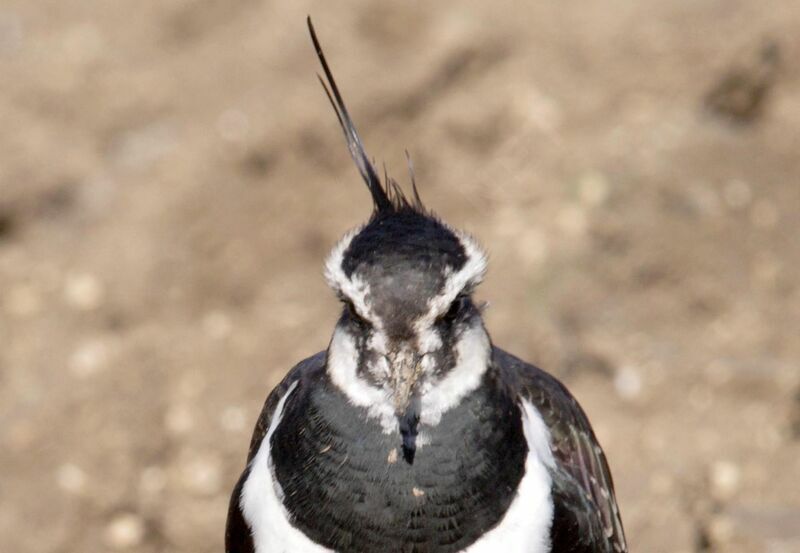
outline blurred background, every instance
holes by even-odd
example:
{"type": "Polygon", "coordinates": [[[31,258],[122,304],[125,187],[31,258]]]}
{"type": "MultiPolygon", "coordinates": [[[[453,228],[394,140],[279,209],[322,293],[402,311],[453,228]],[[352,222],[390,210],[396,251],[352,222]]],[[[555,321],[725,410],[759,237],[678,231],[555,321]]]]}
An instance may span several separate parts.
{"type": "Polygon", "coordinates": [[[310,13],[369,152],[402,183],[407,182],[404,148],[413,156],[422,197],[449,222],[475,234],[491,253],[490,272],[478,295],[491,303],[486,321],[495,342],[563,379],[588,412],[610,460],[632,552],[799,552],[800,546],[800,6],[795,0],[694,0],[386,3],[241,0],[115,1],[3,0],[0,4],[0,412],[0,551],[55,553],[112,551],[196,553],[221,552],[228,495],[243,466],[252,427],[269,390],[295,362],[326,347],[339,307],[321,277],[322,260],[340,235],[369,216],[370,204],[315,73],[319,70],[304,23],[310,13]]]}

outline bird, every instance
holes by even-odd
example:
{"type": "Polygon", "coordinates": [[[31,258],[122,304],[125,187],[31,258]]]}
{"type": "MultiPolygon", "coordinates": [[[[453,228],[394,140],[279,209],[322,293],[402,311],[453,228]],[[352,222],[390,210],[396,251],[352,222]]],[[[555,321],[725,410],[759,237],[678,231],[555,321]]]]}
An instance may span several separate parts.
{"type": "Polygon", "coordinates": [[[309,17],[307,27],[325,78],[317,75],[339,120],[350,154],[371,195],[373,210],[367,222],[344,235],[325,260],[325,279],[343,305],[327,348],[295,365],[269,394],[254,429],[245,467],[231,494],[225,536],[226,553],[452,553],[626,553],[627,547],[608,463],[583,410],[564,385],[548,373],[493,345],[474,294],[487,269],[487,255],[474,237],[447,224],[422,203],[410,161],[411,196],[385,174],[381,180],[350,117],[309,17]]]}

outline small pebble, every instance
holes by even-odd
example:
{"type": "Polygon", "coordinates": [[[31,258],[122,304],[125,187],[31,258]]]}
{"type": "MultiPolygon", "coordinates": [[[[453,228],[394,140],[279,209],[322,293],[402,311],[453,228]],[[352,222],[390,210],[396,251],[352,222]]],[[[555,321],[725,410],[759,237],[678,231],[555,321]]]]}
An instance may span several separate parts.
{"type": "Polygon", "coordinates": [[[712,490],[712,494],[719,499],[729,499],[737,492],[740,486],[741,478],[741,471],[737,465],[729,461],[721,460],[716,462],[711,466],[710,479],[712,490]]]}
{"type": "Polygon", "coordinates": [[[64,286],[64,293],[65,299],[70,306],[78,310],[85,311],[90,311],[96,309],[102,303],[104,295],[104,287],[97,277],[89,273],[74,273],[67,275],[64,286]]]}
{"type": "Polygon", "coordinates": [[[225,313],[218,311],[212,311],[205,315],[202,322],[204,331],[211,339],[222,339],[230,335],[233,326],[230,317],[225,313]]]}
{"type": "Polygon", "coordinates": [[[159,494],[166,488],[167,482],[167,475],[163,468],[154,465],[145,468],[140,475],[140,479],[139,484],[142,494],[150,496],[154,496],[159,494]]]}
{"type": "Polygon", "coordinates": [[[702,180],[695,183],[687,189],[688,197],[692,204],[702,215],[709,216],[717,216],[721,214],[722,210],[721,202],[718,194],[712,186],[702,180]]]}
{"type": "Polygon", "coordinates": [[[109,349],[107,343],[100,339],[92,339],[79,345],[69,358],[68,365],[70,370],[73,375],[79,378],[86,378],[95,375],[107,366],[109,357],[109,349]]]}
{"type": "Polygon", "coordinates": [[[221,462],[214,457],[206,456],[202,457],[195,457],[187,461],[181,468],[181,481],[186,489],[196,494],[201,495],[210,496],[220,492],[222,481],[221,462]]]}
{"type": "Polygon", "coordinates": [[[228,406],[222,412],[220,418],[220,425],[226,431],[234,433],[243,431],[246,426],[246,417],[244,409],[238,406],[228,406]]]}
{"type": "Polygon", "coordinates": [[[105,541],[108,546],[114,549],[128,549],[140,545],[144,539],[145,531],[145,526],[142,518],[135,514],[131,513],[127,513],[116,516],[107,526],[105,532],[105,541]]]}
{"type": "Polygon", "coordinates": [[[614,386],[617,393],[621,398],[628,400],[633,400],[640,396],[643,388],[641,375],[639,374],[638,370],[630,366],[622,366],[616,373],[614,377],[614,386]]]}
{"type": "Polygon", "coordinates": [[[85,490],[87,479],[86,475],[82,469],[76,465],[69,463],[60,465],[56,472],[56,480],[59,487],[64,491],[73,494],[80,494],[85,490]]]}
{"type": "Polygon", "coordinates": [[[186,434],[194,428],[194,417],[189,407],[182,405],[173,405],[166,411],[164,423],[168,431],[176,435],[186,434]]]}
{"type": "Polygon", "coordinates": [[[535,88],[531,87],[526,90],[525,93],[518,95],[514,98],[514,103],[519,114],[523,117],[533,126],[542,132],[550,134],[554,132],[560,127],[563,118],[562,111],[555,99],[543,93],[535,88]]]}
{"type": "Polygon", "coordinates": [[[108,154],[114,164],[123,169],[137,171],[143,171],[149,169],[164,158],[176,147],[178,140],[172,124],[166,121],[156,121],[146,125],[124,131],[114,138],[108,154]]]}

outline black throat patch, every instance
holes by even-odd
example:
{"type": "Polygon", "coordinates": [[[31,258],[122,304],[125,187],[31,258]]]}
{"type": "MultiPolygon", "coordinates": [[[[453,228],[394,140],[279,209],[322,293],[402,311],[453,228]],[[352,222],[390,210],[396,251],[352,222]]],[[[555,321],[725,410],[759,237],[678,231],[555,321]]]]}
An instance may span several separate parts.
{"type": "Polygon", "coordinates": [[[519,408],[487,376],[480,387],[457,406],[444,414],[439,424],[433,427],[420,424],[413,464],[405,461],[396,434],[385,434],[379,423],[367,417],[364,409],[352,406],[344,395],[328,381],[306,389],[285,413],[272,439],[272,457],[276,477],[283,491],[284,503],[292,517],[293,524],[320,545],[344,553],[426,552],[445,553],[460,551],[472,544],[500,521],[511,503],[523,474],[527,449],[519,408]]]}

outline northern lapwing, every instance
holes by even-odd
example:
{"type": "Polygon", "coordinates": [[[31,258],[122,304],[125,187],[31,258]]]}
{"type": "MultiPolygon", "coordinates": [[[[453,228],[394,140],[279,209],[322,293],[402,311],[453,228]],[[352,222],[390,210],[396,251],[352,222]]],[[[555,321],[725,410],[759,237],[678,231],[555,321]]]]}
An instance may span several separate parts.
{"type": "Polygon", "coordinates": [[[342,237],[325,263],[325,278],[344,305],[327,349],[297,364],[269,395],[254,430],[246,467],[231,497],[226,533],[226,553],[392,553],[396,552],[443,553],[623,553],[627,548],[607,461],[584,412],[566,388],[552,376],[493,345],[472,294],[486,272],[486,255],[472,237],[447,225],[422,205],[412,176],[413,195],[409,198],[391,178],[378,176],[354,127],[309,19],[308,28],[326,79],[320,79],[342,127],[351,154],[371,194],[374,209],[367,223],[342,237]]]}

